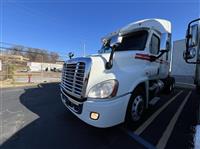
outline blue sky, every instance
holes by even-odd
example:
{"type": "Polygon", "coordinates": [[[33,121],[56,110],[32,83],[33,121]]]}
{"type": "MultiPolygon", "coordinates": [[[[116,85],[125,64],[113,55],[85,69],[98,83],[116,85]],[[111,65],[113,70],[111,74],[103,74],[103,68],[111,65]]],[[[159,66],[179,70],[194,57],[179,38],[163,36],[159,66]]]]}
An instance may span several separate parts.
{"type": "Polygon", "coordinates": [[[58,52],[63,55],[64,55],[70,51],[74,51],[75,56],[83,56],[83,44],[85,41],[86,47],[86,53],[89,54],[97,52],[101,45],[100,38],[108,33],[116,30],[131,22],[147,18],[161,18],[170,20],[172,23],[173,40],[181,39],[184,38],[187,25],[188,22],[198,17],[200,13],[200,2],[197,0],[166,0],[168,1],[160,0],[155,1],[149,0],[129,0],[111,1],[101,0],[96,1],[89,0],[85,1],[59,0],[8,0],[1,0],[1,22],[2,27],[1,34],[1,41],[29,46],[32,47],[40,48],[58,52]]]}

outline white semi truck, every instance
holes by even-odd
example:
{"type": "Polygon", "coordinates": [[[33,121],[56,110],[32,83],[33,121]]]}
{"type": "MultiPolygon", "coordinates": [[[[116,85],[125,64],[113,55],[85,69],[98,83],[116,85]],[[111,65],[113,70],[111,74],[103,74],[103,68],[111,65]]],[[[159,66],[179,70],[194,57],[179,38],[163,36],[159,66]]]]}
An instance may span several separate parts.
{"type": "Polygon", "coordinates": [[[171,24],[169,21],[161,19],[147,19],[129,24],[121,29],[102,38],[102,46],[98,53],[90,56],[71,59],[65,62],[62,75],[61,87],[61,98],[66,107],[79,118],[85,122],[96,127],[102,127],[100,128],[110,127],[124,122],[133,123],[138,123],[141,119],[145,111],[149,106],[152,101],[156,101],[159,97],[159,93],[165,92],[169,93],[174,89],[175,80],[170,76],[171,54],[171,24]]]}
{"type": "Polygon", "coordinates": [[[195,74],[194,79],[194,84],[196,84],[196,88],[200,93],[200,18],[192,21],[188,24],[188,27],[186,35],[186,51],[184,53],[184,58],[187,63],[191,64],[195,64],[196,66],[195,74]]]}

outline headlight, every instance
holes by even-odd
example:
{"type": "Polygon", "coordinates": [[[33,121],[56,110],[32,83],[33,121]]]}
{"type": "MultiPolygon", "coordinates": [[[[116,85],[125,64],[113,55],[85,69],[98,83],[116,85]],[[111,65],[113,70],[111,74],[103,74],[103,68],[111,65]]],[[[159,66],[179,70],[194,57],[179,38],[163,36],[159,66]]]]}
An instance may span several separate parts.
{"type": "Polygon", "coordinates": [[[118,87],[118,83],[117,80],[110,80],[102,82],[98,84],[97,84],[90,89],[88,95],[88,97],[93,98],[110,98],[115,96],[117,92],[118,87]]]}

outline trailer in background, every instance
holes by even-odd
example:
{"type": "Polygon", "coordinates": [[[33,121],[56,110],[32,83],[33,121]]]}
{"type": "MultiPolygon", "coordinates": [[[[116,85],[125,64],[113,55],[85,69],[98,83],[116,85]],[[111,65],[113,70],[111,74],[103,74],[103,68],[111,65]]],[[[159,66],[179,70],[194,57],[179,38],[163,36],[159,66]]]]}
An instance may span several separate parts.
{"type": "Polygon", "coordinates": [[[51,63],[47,63],[33,62],[28,62],[27,65],[29,67],[29,71],[33,72],[48,71],[59,71],[59,73],[62,69],[63,65],[61,64],[51,63]]]}
{"type": "Polygon", "coordinates": [[[185,43],[185,39],[180,39],[182,40],[177,40],[173,42],[173,46],[172,63],[172,75],[175,76],[190,76],[190,77],[194,76],[195,72],[195,65],[191,65],[186,63],[185,62],[183,58],[183,53],[186,49],[185,43]]]}

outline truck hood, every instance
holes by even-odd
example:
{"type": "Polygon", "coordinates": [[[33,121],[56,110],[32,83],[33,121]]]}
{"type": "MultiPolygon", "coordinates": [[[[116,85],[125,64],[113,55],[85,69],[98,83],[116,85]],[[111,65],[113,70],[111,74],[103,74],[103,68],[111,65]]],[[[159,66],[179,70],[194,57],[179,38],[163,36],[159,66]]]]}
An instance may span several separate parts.
{"type": "Polygon", "coordinates": [[[90,91],[88,90],[95,85],[101,82],[111,79],[116,79],[116,77],[114,73],[112,73],[112,70],[109,70],[105,69],[105,65],[109,58],[110,54],[108,53],[104,54],[102,54],[92,55],[88,56],[91,58],[92,64],[91,62],[91,67],[89,77],[88,84],[87,88],[86,93],[90,91]]]}
{"type": "Polygon", "coordinates": [[[100,58],[101,59],[104,61],[107,61],[109,59],[110,53],[106,53],[102,54],[95,54],[89,55],[90,58],[95,59],[95,60],[100,58]]]}
{"type": "Polygon", "coordinates": [[[143,77],[146,77],[145,72],[144,74],[148,61],[144,60],[137,59],[136,57],[138,53],[142,55],[146,55],[148,54],[143,51],[137,51],[139,50],[135,51],[117,52],[114,53],[113,66],[111,69],[106,69],[105,66],[106,62],[109,60],[110,54],[110,53],[99,54],[87,56],[91,59],[91,66],[89,78],[87,87],[86,92],[87,95],[89,91],[94,85],[95,85],[104,81],[114,79],[118,80],[119,84],[120,84],[119,88],[118,95],[121,95],[127,92],[127,89],[129,92],[129,89],[125,88],[122,86],[126,86],[131,88],[132,83],[136,81],[140,81],[140,79],[146,79],[143,77]],[[130,77],[130,76],[134,76],[135,77],[130,77]]]}

